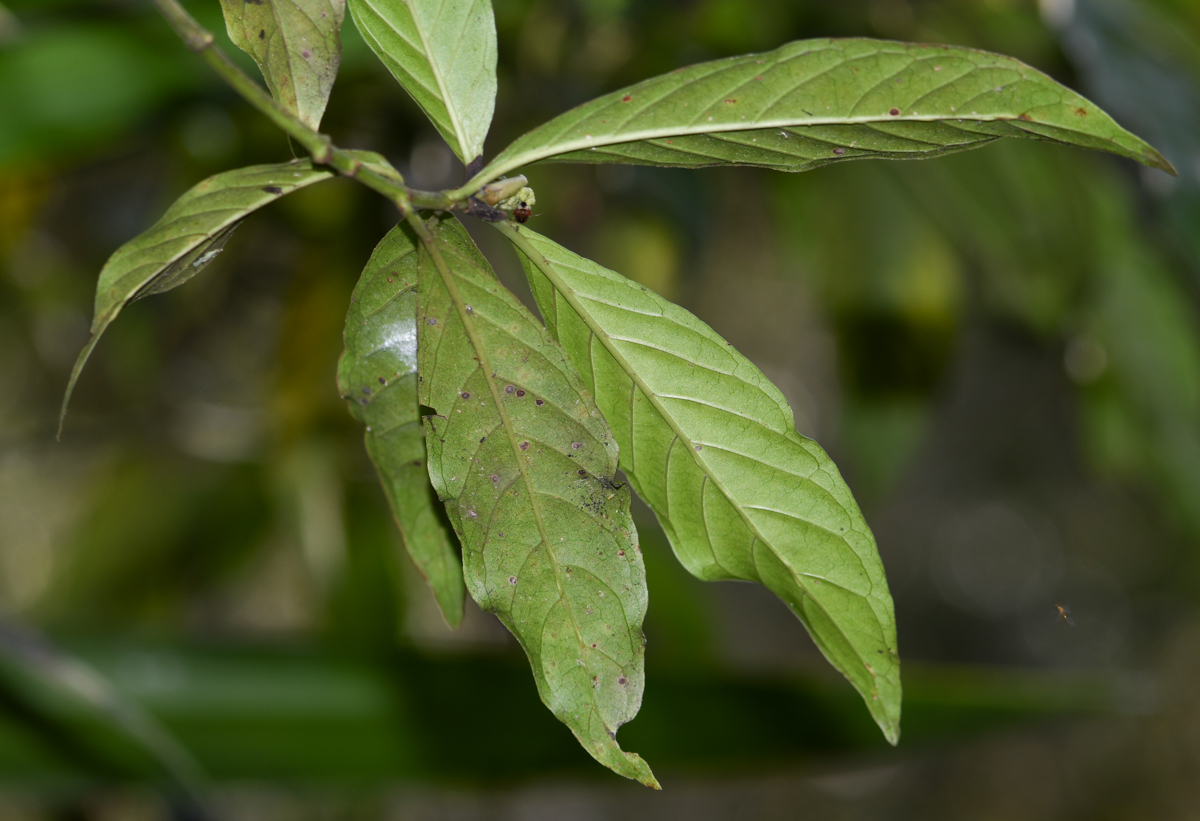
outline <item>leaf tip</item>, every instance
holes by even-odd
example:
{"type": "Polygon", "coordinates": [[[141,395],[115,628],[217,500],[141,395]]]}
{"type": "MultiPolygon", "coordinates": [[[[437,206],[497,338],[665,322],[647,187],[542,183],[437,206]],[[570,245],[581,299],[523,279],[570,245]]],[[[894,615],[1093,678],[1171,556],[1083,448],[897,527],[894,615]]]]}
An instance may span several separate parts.
{"type": "Polygon", "coordinates": [[[69,404],[79,377],[84,367],[99,339],[99,332],[93,331],[78,357],[73,367],[65,390],[60,409],[56,434],[56,441],[61,441],[69,404]]]}

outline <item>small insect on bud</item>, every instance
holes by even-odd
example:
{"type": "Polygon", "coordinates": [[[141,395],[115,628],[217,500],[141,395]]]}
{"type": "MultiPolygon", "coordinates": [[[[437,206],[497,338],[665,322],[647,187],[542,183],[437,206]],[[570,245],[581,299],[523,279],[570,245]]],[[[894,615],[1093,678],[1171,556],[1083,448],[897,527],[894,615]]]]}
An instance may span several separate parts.
{"type": "Polygon", "coordinates": [[[532,207],[536,201],[534,191],[528,187],[523,187],[513,196],[498,205],[501,209],[509,212],[518,223],[524,224],[532,214],[532,207]]]}

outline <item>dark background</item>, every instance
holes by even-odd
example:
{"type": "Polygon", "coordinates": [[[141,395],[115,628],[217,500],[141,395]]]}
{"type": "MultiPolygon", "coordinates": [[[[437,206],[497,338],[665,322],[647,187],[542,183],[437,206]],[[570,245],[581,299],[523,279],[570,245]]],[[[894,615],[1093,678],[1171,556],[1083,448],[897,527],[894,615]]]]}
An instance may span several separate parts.
{"type": "MultiPolygon", "coordinates": [[[[433,819],[868,819],[1192,819],[1200,792],[1200,562],[1200,6],[1190,0],[778,0],[495,0],[500,47],[499,96],[488,154],[548,117],[601,93],[681,65],[818,36],[869,36],[972,46],[1012,54],[1086,94],[1173,161],[1178,179],[1102,155],[1020,140],[924,163],[855,162],[804,174],[545,165],[527,171],[539,199],[531,226],[687,306],[750,357],[788,396],[801,429],[836,459],[875,531],[896,603],[905,692],[902,744],[888,748],[850,688],[829,669],[788,610],[760,587],[696,582],[677,565],[647,510],[638,511],[651,595],[644,709],[619,737],[654,766],[663,794],[626,783],[594,764],[540,705],[520,650],[493,618],[473,609],[457,634],[446,630],[424,585],[404,559],[360,437],[333,384],[347,299],[373,245],[397,218],[387,202],[346,180],[305,189],[246,221],[217,262],[184,288],[130,306],[105,336],[78,388],[63,443],[53,441],[58,406],[71,363],[86,338],[96,275],[109,253],[152,223],[189,186],[227,167],[290,159],[294,148],[178,43],[147,3],[115,0],[11,0],[0,24],[0,814],[15,819],[433,819]]],[[[322,127],[342,146],[380,150],[419,188],[460,185],[463,169],[346,21],[344,66],[322,127]]],[[[514,256],[486,226],[469,225],[505,280],[527,298],[514,256]]],[[[216,0],[189,4],[227,45],[216,0]]]]}

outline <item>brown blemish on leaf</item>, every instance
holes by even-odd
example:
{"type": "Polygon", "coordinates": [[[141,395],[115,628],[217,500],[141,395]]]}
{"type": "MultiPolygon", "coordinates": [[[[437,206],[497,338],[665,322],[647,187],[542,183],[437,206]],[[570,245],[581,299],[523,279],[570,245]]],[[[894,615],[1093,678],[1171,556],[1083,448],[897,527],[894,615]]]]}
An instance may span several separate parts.
{"type": "Polygon", "coordinates": [[[1087,116],[1088,112],[1085,108],[1079,107],[1074,110],[1074,113],[1078,116],[1087,116]]]}
{"type": "Polygon", "coordinates": [[[893,108],[888,112],[892,116],[897,116],[901,113],[900,112],[898,108],[893,108]]]}
{"type": "Polygon", "coordinates": [[[274,195],[278,195],[282,194],[282,188],[277,186],[265,186],[261,189],[266,193],[274,195]]]}
{"type": "Polygon", "coordinates": [[[846,150],[843,148],[839,147],[833,149],[833,154],[840,156],[844,155],[846,150]]]}
{"type": "Polygon", "coordinates": [[[265,28],[264,30],[260,30],[260,32],[258,36],[260,40],[265,40],[265,28]]]}
{"type": "Polygon", "coordinates": [[[734,104],[737,102],[736,98],[731,98],[729,99],[725,99],[724,102],[726,104],[734,104]]]}
{"type": "Polygon", "coordinates": [[[631,95],[626,95],[620,100],[623,102],[629,102],[633,99],[631,95]]]}
{"type": "Polygon", "coordinates": [[[1027,113],[1021,113],[1017,118],[1023,121],[1031,121],[1034,119],[1027,113]]]}
{"type": "Polygon", "coordinates": [[[529,441],[524,441],[519,444],[519,449],[526,452],[529,448],[529,441]]]}

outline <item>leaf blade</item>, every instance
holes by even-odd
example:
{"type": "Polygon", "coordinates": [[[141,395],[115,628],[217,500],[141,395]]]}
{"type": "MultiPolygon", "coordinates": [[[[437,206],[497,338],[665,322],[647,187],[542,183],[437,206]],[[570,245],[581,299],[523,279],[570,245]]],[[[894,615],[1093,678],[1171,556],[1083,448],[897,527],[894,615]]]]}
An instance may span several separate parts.
{"type": "Polygon", "coordinates": [[[823,39],[791,42],[773,51],[693,65],[605,95],[565,113],[521,137],[499,154],[473,182],[482,183],[537,161],[610,162],[679,166],[746,165],[798,172],[840,161],[868,158],[916,158],[966,150],[1005,136],[1052,140],[1115,153],[1175,174],[1173,167],[1153,148],[1121,127],[1095,105],[1036,70],[1012,58],[971,49],[859,39],[823,39]]]}
{"type": "Polygon", "coordinates": [[[777,594],[802,621],[822,652],[854,684],[889,741],[898,741],[901,692],[893,606],[872,534],[831,460],[816,443],[797,434],[787,401],[762,373],[696,317],[651,292],[523,227],[500,226],[517,248],[548,328],[583,374],[621,446],[621,466],[636,491],[656,513],[679,560],[698,578],[757,580],[777,594]]]}
{"type": "Polygon", "coordinates": [[[179,198],[156,224],[122,246],[109,258],[99,276],[90,335],[72,370],[60,412],[59,429],[60,435],[69,401],[82,370],[103,333],[127,304],[141,297],[162,292],[178,286],[197,274],[218,255],[229,237],[243,218],[290,192],[332,177],[332,172],[314,169],[308,160],[288,163],[254,166],[221,173],[202,181],[179,198]]]}
{"type": "Polygon", "coordinates": [[[453,539],[438,515],[426,468],[425,434],[417,400],[417,240],[406,225],[394,227],[378,244],[366,266],[351,298],[344,336],[345,348],[338,366],[338,386],[353,416],[365,425],[364,440],[368,454],[377,471],[407,553],[430,586],[445,620],[452,629],[461,625],[465,593],[461,559],[453,539]]]}
{"type": "Polygon", "coordinates": [[[482,608],[497,614],[526,650],[543,701],[598,761],[622,775],[657,788],[653,773],[638,755],[621,750],[615,740],[616,729],[637,714],[644,683],[642,621],[647,607],[644,569],[631,516],[629,489],[614,484],[618,453],[608,428],[572,367],[544,329],[494,277],[459,224],[447,221],[438,229],[433,252],[423,249],[420,266],[421,310],[419,317],[420,400],[437,414],[426,418],[430,475],[462,543],[467,587],[482,608]]]}
{"type": "Polygon", "coordinates": [[[467,164],[481,154],[495,108],[497,51],[495,23],[490,0],[446,3],[442,0],[349,0],[352,16],[364,39],[414,101],[420,106],[460,160],[467,164]]]}
{"type": "Polygon", "coordinates": [[[252,57],[258,65],[273,96],[310,128],[317,129],[327,104],[341,60],[340,30],[345,14],[345,0],[260,0],[254,3],[243,0],[221,0],[228,33],[233,43],[252,57]]]}

